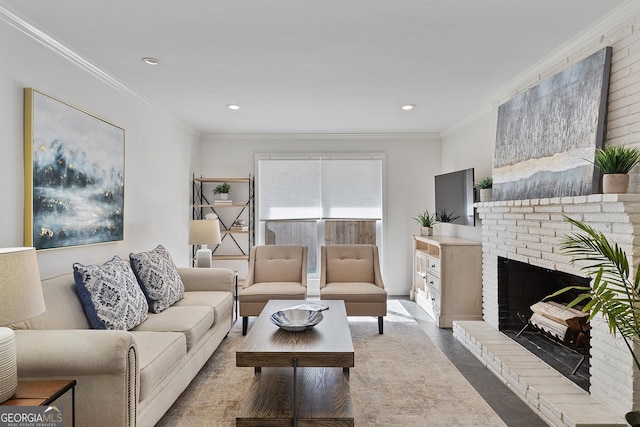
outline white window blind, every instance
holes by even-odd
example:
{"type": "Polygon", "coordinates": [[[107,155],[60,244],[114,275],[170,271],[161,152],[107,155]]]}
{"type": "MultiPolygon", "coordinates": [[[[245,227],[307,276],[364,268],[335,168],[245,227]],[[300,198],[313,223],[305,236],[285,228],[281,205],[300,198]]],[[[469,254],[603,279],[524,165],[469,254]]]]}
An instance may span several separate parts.
{"type": "Polygon", "coordinates": [[[300,159],[260,159],[259,164],[259,214],[261,220],[304,219],[318,219],[321,215],[320,174],[320,160],[300,159]]]}
{"type": "Polygon", "coordinates": [[[378,220],[382,218],[382,162],[378,159],[329,159],[321,161],[322,214],[324,219],[371,219],[378,220]]]}
{"type": "Polygon", "coordinates": [[[282,159],[259,159],[258,166],[259,202],[258,207],[260,220],[299,219],[369,219],[380,220],[382,216],[382,174],[383,170],[381,158],[333,158],[282,159]]]}

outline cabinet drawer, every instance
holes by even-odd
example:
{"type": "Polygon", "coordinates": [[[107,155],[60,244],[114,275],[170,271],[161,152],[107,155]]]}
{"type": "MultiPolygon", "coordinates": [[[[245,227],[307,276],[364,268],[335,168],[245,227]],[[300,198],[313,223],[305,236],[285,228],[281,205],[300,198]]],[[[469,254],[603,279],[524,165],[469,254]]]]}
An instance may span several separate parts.
{"type": "Polygon", "coordinates": [[[433,273],[439,276],[441,268],[440,263],[440,259],[429,256],[428,258],[427,256],[428,269],[433,273]]]}
{"type": "Polygon", "coordinates": [[[427,288],[431,288],[432,292],[436,293],[439,298],[440,290],[440,278],[431,274],[427,273],[425,279],[426,284],[425,282],[427,288]]]}

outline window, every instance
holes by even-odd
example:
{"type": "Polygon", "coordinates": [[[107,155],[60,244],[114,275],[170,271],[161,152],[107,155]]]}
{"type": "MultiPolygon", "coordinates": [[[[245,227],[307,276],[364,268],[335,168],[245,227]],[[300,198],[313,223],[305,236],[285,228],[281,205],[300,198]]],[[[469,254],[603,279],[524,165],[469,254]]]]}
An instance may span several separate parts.
{"type": "Polygon", "coordinates": [[[304,157],[266,156],[257,158],[257,174],[258,242],[265,244],[294,244],[307,245],[309,249],[308,271],[312,275],[317,275],[319,266],[319,246],[326,244],[380,244],[382,221],[384,155],[365,156],[312,156],[304,157]]]}

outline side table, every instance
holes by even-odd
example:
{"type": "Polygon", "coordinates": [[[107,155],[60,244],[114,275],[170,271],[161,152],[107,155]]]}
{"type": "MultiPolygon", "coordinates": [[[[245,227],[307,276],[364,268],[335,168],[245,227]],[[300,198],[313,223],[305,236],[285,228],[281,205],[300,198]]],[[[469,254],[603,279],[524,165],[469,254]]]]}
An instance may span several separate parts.
{"type": "Polygon", "coordinates": [[[75,426],[75,390],[76,380],[25,380],[23,381],[18,381],[18,385],[14,396],[8,400],[0,404],[2,406],[48,406],[54,402],[68,391],[71,390],[72,394],[72,403],[71,407],[72,417],[72,426],[75,426]]]}

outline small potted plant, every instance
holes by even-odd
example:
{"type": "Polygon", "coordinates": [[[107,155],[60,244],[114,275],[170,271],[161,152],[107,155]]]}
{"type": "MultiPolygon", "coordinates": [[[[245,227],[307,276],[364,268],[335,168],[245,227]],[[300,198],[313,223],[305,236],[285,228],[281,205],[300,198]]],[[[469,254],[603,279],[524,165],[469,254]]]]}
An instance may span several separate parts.
{"type": "Polygon", "coordinates": [[[224,200],[228,199],[228,194],[229,194],[231,190],[231,186],[228,182],[224,182],[214,188],[213,193],[215,195],[219,195],[220,200],[224,200]]]}
{"type": "Polygon", "coordinates": [[[436,221],[442,223],[449,223],[454,221],[459,218],[460,218],[460,215],[455,215],[455,211],[449,212],[448,213],[446,208],[442,208],[439,212],[436,213],[436,221]]]}
{"type": "Polygon", "coordinates": [[[619,193],[626,193],[628,188],[630,170],[640,162],[640,150],[636,147],[631,148],[624,146],[609,146],[602,149],[597,149],[593,163],[603,174],[603,194],[619,193]]]}
{"type": "Polygon", "coordinates": [[[475,187],[479,189],[480,197],[480,202],[488,202],[492,201],[492,188],[493,180],[491,176],[482,178],[479,182],[475,184],[475,187]]]}
{"type": "Polygon", "coordinates": [[[417,217],[413,218],[421,225],[420,235],[425,236],[429,236],[433,235],[433,227],[436,222],[436,215],[429,213],[428,209],[423,210],[425,211],[419,213],[417,217]]]}

